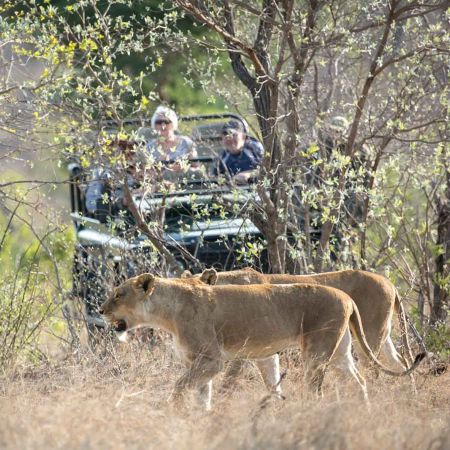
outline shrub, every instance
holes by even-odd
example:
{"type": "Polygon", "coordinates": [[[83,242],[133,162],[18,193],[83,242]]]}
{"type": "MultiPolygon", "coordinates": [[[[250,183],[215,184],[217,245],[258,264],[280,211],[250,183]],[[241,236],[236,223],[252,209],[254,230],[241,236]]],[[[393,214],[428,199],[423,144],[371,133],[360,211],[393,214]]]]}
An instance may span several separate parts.
{"type": "Polygon", "coordinates": [[[45,321],[54,310],[55,306],[52,302],[48,289],[43,288],[46,282],[46,275],[40,271],[37,259],[38,250],[36,250],[30,259],[28,250],[24,252],[18,262],[16,270],[7,270],[0,286],[0,363],[3,367],[13,365],[19,358],[31,353],[37,348],[36,343],[45,321]]]}

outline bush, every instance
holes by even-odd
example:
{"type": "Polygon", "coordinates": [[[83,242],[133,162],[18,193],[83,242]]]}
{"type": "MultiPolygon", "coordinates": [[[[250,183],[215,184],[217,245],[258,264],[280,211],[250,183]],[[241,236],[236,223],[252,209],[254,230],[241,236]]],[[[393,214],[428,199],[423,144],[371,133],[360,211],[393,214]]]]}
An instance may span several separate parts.
{"type": "Polygon", "coordinates": [[[49,290],[42,287],[46,282],[46,275],[39,270],[39,265],[36,259],[37,251],[30,257],[26,250],[22,255],[15,271],[11,270],[4,275],[3,282],[0,286],[0,363],[1,367],[10,366],[17,362],[19,358],[31,353],[36,349],[37,339],[44,323],[53,311],[55,307],[51,301],[49,290]]]}

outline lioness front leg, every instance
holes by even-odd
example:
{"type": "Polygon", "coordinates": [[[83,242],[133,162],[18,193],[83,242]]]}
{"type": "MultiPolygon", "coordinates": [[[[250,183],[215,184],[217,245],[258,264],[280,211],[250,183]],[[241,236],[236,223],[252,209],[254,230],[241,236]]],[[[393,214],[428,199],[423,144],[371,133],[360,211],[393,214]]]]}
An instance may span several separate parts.
{"type": "MultiPolygon", "coordinates": [[[[280,384],[280,376],[279,355],[277,354],[267,358],[254,360],[254,361],[260,372],[266,387],[270,392],[282,395],[282,390],[280,384]]],[[[230,362],[227,367],[224,376],[221,390],[225,392],[231,389],[237,381],[237,377],[242,373],[243,367],[245,360],[235,359],[230,362]]]]}
{"type": "Polygon", "coordinates": [[[231,361],[227,364],[222,383],[221,390],[224,393],[232,389],[235,385],[237,381],[238,376],[242,374],[245,361],[240,359],[236,359],[231,361]]]}
{"type": "Polygon", "coordinates": [[[199,390],[200,397],[204,403],[205,409],[210,409],[211,405],[211,384],[210,382],[215,375],[222,371],[224,365],[222,360],[202,355],[195,359],[190,368],[186,371],[184,375],[177,380],[173,393],[170,400],[178,402],[180,401],[186,389],[191,389],[195,388],[199,390]]]}

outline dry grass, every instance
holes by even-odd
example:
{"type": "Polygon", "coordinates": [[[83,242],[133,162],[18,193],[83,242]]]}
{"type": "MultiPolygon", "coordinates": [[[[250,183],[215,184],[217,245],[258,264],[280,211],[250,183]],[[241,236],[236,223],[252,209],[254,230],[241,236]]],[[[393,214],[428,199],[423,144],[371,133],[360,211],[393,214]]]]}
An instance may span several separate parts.
{"type": "MultiPolygon", "coordinates": [[[[450,449],[449,422],[449,406],[450,400],[449,373],[438,377],[417,376],[418,395],[413,397],[408,381],[383,376],[369,381],[371,404],[370,411],[351,388],[334,387],[334,376],[329,373],[325,398],[319,401],[314,399],[301,388],[301,368],[291,365],[283,385],[287,400],[270,400],[262,410],[259,406],[266,393],[255,369],[249,368],[233,393],[226,396],[216,396],[213,411],[207,414],[189,398],[184,410],[174,410],[166,402],[174,382],[182,369],[169,352],[158,349],[151,353],[144,349],[125,344],[103,357],[88,354],[51,367],[40,367],[3,375],[0,381],[0,448],[5,449],[157,449],[358,449],[450,449]]],[[[216,387],[221,383],[218,376],[216,387]]]]}

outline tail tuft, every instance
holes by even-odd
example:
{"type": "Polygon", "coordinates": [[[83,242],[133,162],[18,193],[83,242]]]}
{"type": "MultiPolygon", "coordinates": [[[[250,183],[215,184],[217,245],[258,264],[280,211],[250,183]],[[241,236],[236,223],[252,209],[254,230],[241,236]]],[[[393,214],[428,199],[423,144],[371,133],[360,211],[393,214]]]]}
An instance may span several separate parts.
{"type": "Polygon", "coordinates": [[[421,352],[417,354],[414,361],[414,365],[415,365],[419,363],[429,355],[425,352],[421,352]]]}

